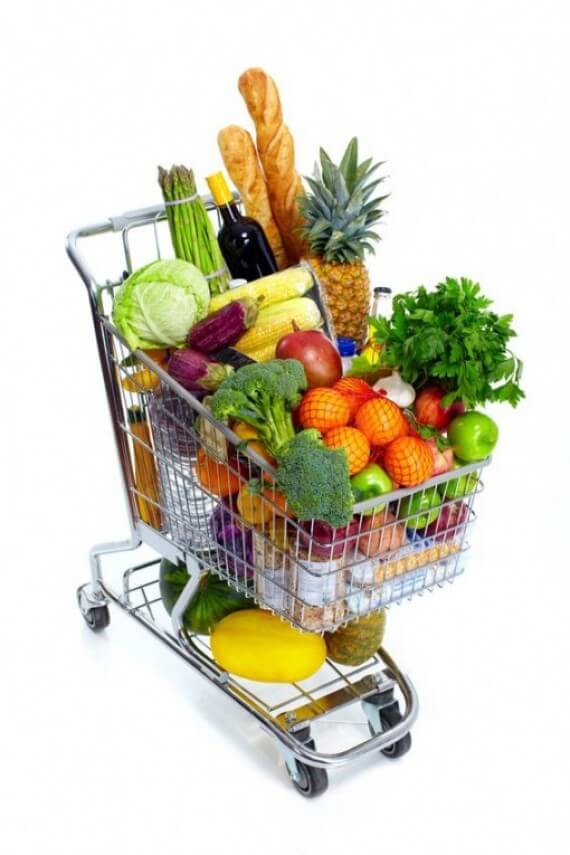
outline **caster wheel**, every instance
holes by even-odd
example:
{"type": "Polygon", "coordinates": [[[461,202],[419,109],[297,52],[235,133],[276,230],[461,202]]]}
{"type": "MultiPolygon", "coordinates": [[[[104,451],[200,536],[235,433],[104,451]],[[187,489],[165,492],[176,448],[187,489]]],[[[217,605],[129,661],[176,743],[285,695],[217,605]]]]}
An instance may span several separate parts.
{"type": "MultiPolygon", "coordinates": [[[[383,731],[387,730],[395,726],[401,722],[403,717],[400,711],[398,703],[396,701],[390,705],[380,709],[379,713],[383,731]]],[[[410,750],[412,742],[411,737],[411,733],[407,732],[401,739],[381,750],[382,755],[390,759],[396,759],[404,755],[410,750]]],[[[371,735],[375,735],[374,729],[369,725],[371,735]]]]}
{"type": "MultiPolygon", "coordinates": [[[[326,791],[328,787],[328,776],[326,770],[309,765],[295,759],[295,776],[293,776],[291,769],[287,765],[287,771],[294,787],[300,795],[306,798],[314,798],[320,795],[326,791]]],[[[305,745],[312,750],[315,750],[315,742],[311,737],[310,728],[306,727],[298,731],[294,734],[297,740],[305,745]]]]}
{"type": "Polygon", "coordinates": [[[108,627],[111,621],[111,617],[109,614],[109,610],[107,606],[96,606],[95,608],[87,610],[87,613],[83,615],[87,626],[95,632],[101,629],[108,627]]]}
{"type": "Polygon", "coordinates": [[[110,624],[110,616],[108,606],[106,602],[97,603],[93,598],[89,596],[89,590],[88,586],[82,586],[77,591],[77,600],[80,611],[90,629],[97,631],[104,629],[110,624]]]}
{"type": "Polygon", "coordinates": [[[110,622],[110,617],[109,610],[107,605],[103,605],[88,609],[84,616],[87,625],[94,631],[98,631],[107,627],[110,622]]]}
{"type": "Polygon", "coordinates": [[[324,793],[328,787],[328,776],[326,770],[307,765],[296,760],[296,769],[297,779],[293,778],[289,772],[292,783],[297,792],[306,798],[314,798],[324,793]]]}

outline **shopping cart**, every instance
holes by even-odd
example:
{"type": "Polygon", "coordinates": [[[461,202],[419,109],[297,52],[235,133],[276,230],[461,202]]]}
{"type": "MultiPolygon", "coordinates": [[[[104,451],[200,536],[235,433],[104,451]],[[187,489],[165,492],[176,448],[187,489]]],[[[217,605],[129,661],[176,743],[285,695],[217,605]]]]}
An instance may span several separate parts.
{"type": "MultiPolygon", "coordinates": [[[[411,744],[410,730],[418,714],[418,700],[412,683],[383,648],[365,663],[351,669],[329,660],[313,678],[287,686],[246,681],[222,670],[213,659],[207,637],[187,631],[183,617],[204,573],[214,573],[261,607],[269,609],[303,631],[332,632],[352,621],[450,582],[462,572],[469,532],[475,519],[474,500],[483,487],[481,472],[489,460],[439,475],[417,488],[396,490],[386,496],[382,514],[369,514],[377,498],[355,505],[356,525],[324,534],[321,525],[284,518],[282,509],[269,497],[263,526],[246,525],[230,500],[219,499],[219,485],[204,486],[196,475],[201,453],[219,461],[215,477],[248,479],[274,476],[272,467],[225,425],[214,420],[206,406],[174,381],[159,364],[142,351],[131,351],[112,323],[113,294],[128,274],[143,264],[171,253],[163,205],[135,211],[72,232],[67,239],[67,252],[87,288],[130,522],[130,537],[123,542],[99,544],[90,551],[91,581],[78,589],[78,605],[90,629],[101,630],[109,624],[108,601],[114,602],[166,644],[212,684],[253,716],[263,730],[275,738],[294,786],[303,796],[314,797],[327,789],[327,768],[337,767],[377,751],[393,759],[407,752],[411,744]],[[163,605],[159,586],[160,559],[185,564],[189,578],[169,616],[163,605]],[[114,585],[103,575],[102,558],[113,553],[130,553],[145,544],[157,557],[128,567],[114,585]],[[316,730],[329,737],[334,724],[336,749],[327,752],[316,749],[316,730]],[[437,525],[426,529],[425,498],[428,506],[435,495],[440,505],[437,525]],[[94,272],[96,264],[107,270],[113,258],[114,273],[110,280],[94,272]],[[88,242],[91,251],[89,264],[82,251],[88,242]],[[343,721],[334,718],[342,710],[343,721]]],[[[313,294],[323,312],[327,329],[333,331],[318,279],[310,267],[314,282],[313,294]]],[[[208,211],[214,209],[210,198],[204,198],[208,211]]]]}

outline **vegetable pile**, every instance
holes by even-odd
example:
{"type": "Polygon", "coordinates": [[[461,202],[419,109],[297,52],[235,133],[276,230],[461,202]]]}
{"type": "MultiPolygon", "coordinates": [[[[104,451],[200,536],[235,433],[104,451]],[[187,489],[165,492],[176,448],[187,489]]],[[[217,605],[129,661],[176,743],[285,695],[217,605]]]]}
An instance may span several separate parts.
{"type": "Polygon", "coordinates": [[[511,325],[512,315],[499,316],[489,309],[493,301],[481,294],[480,286],[466,278],[447,278],[431,291],[422,286],[414,292],[397,295],[393,300],[394,309],[391,319],[379,318],[371,320],[373,340],[382,346],[382,364],[398,369],[402,378],[420,388],[435,380],[446,390],[442,405],[447,406],[457,400],[470,408],[490,402],[507,402],[515,407],[525,395],[519,384],[523,364],[507,348],[509,340],[516,335],[511,325]]]}
{"type": "MultiPolygon", "coordinates": [[[[230,288],[229,273],[191,170],[181,166],[159,172],[175,259],[157,260],[132,273],[116,291],[113,312],[114,325],[131,350],[143,350],[154,362],[154,370],[133,353],[120,364],[122,389],[130,396],[127,416],[133,445],[133,480],[140,521],[160,531],[168,528],[166,492],[152,452],[153,434],[147,403],[167,394],[182,400],[189,393],[203,400],[199,417],[182,415],[178,426],[192,433],[185,476],[208,503],[206,545],[241,592],[207,572],[183,619],[188,632],[210,635],[214,658],[226,669],[254,680],[303,680],[321,665],[327,653],[342,665],[360,664],[379,646],[385,615],[373,604],[371,617],[325,639],[298,633],[266,612],[251,608],[251,596],[309,630],[294,611],[297,603],[319,629],[341,622],[335,612],[327,624],[323,610],[340,600],[350,615],[349,594],[335,589],[335,577],[363,586],[376,584],[375,568],[392,564],[391,575],[416,567],[418,542],[432,563],[459,549],[457,533],[470,516],[470,497],[480,487],[477,474],[462,467],[485,460],[497,446],[499,431],[493,419],[478,408],[501,401],[516,407],[525,396],[520,384],[523,363],[508,349],[514,332],[511,315],[497,315],[477,284],[466,278],[447,278],[431,289],[425,287],[395,296],[391,316],[365,319],[370,293],[363,257],[378,236],[370,227],[380,219],[383,197],[370,198],[380,179],[370,180],[372,159],[359,163],[356,139],[352,140],[338,166],[322,151],[321,172],[308,182],[312,193],[293,206],[306,220],[299,223],[294,209],[274,219],[295,222],[295,240],[272,240],[277,258],[298,261],[302,239],[312,260],[230,288]],[[323,333],[323,314],[363,348],[347,368],[350,352],[323,333]],[[286,568],[297,562],[292,592],[282,580],[286,568]],[[280,595],[293,595],[291,611],[278,604],[280,595]],[[400,488],[419,488],[400,500],[392,494],[400,488]],[[325,597],[318,588],[320,572],[329,586],[325,597]],[[267,595],[255,586],[269,573],[267,595]],[[306,569],[311,577],[302,595],[299,589],[306,569]],[[165,371],[173,382],[163,384],[165,371]]],[[[161,562],[159,591],[169,613],[189,578],[185,566],[161,562]]],[[[274,187],[262,207],[270,227],[274,187]]]]}

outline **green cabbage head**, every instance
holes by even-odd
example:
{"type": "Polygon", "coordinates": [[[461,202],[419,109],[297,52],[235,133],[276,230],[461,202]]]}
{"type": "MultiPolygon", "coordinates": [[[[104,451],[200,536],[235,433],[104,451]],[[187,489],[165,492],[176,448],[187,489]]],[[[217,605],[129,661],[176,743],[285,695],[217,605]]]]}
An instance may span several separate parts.
{"type": "Polygon", "coordinates": [[[207,314],[210,295],[206,279],[197,267],[186,261],[178,259],[166,259],[152,262],[131,274],[116,293],[113,310],[113,320],[117,328],[132,349],[144,348],[182,347],[189,329],[207,314]]]}

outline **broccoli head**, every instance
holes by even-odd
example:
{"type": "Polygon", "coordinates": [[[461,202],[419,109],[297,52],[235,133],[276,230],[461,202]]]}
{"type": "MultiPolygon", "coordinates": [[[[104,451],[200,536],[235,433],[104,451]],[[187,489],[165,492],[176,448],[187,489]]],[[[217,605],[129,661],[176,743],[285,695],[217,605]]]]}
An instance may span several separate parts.
{"type": "Polygon", "coordinates": [[[231,418],[249,424],[258,431],[261,439],[271,454],[277,457],[281,448],[294,436],[294,430],[291,412],[299,403],[301,392],[307,388],[307,382],[303,366],[298,360],[291,359],[283,360],[276,359],[265,363],[254,363],[243,366],[224,380],[212,398],[211,407],[214,416],[224,422],[231,418]]]}
{"type": "Polygon", "coordinates": [[[278,459],[277,481],[280,489],[284,494],[293,512],[300,521],[313,519],[325,521],[334,527],[345,527],[353,515],[353,498],[351,489],[347,456],[343,449],[333,449],[325,446],[317,430],[307,429],[295,435],[280,452],[278,459]]]}

